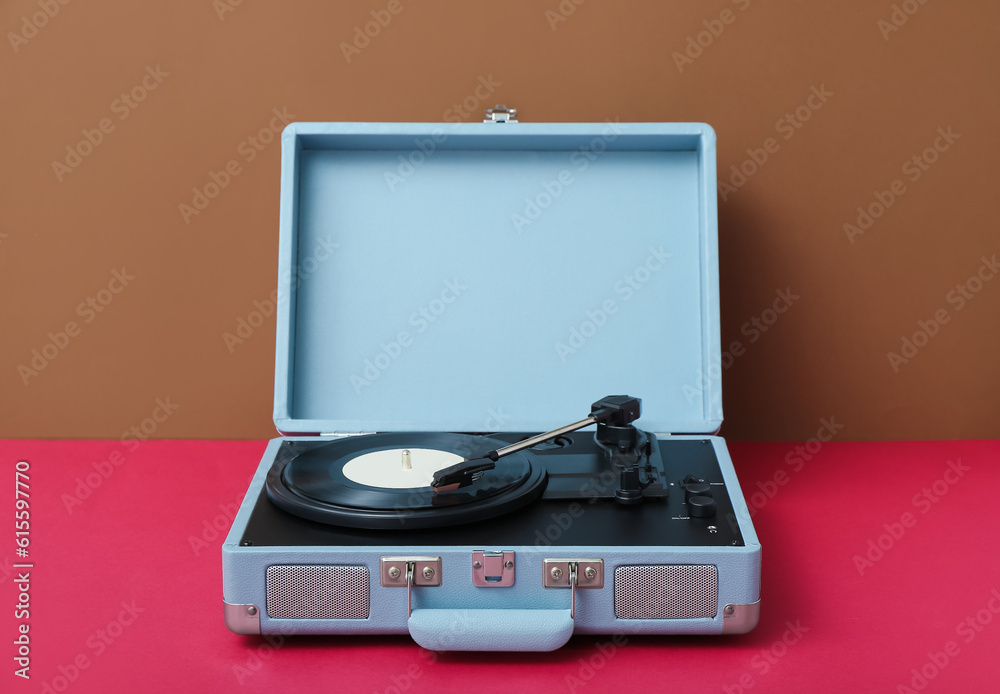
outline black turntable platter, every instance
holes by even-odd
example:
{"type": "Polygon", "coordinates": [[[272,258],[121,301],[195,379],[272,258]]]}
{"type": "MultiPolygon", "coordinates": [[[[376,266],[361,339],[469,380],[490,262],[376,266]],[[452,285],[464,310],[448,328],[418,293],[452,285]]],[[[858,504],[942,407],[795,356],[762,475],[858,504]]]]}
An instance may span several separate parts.
{"type": "Polygon", "coordinates": [[[402,475],[394,461],[386,468],[386,459],[396,461],[401,451],[409,465],[410,452],[433,461],[435,456],[446,456],[455,461],[479,456],[505,443],[487,436],[415,432],[366,435],[333,441],[321,445],[285,446],[266,477],[267,496],[283,510],[307,519],[344,527],[375,529],[418,529],[450,526],[488,519],[515,510],[538,498],[545,489],[546,470],[529,451],[520,451],[502,458],[471,485],[450,491],[435,492],[416,469],[408,469],[402,475]]]}

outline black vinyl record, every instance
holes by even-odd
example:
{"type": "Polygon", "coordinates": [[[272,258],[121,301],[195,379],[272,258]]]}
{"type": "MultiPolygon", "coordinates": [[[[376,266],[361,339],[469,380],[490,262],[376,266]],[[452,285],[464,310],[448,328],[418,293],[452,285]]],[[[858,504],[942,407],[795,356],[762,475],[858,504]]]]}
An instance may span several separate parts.
{"type": "Polygon", "coordinates": [[[294,448],[276,459],[267,476],[266,489],[269,499],[284,510],[307,519],[344,527],[372,529],[421,529],[480,521],[500,515],[521,507],[539,497],[544,489],[546,477],[543,467],[531,453],[523,451],[498,459],[495,467],[470,486],[438,493],[429,486],[399,489],[368,486],[349,479],[344,473],[344,465],[360,455],[380,450],[425,448],[447,451],[465,458],[476,458],[506,444],[490,437],[444,433],[417,433],[368,434],[337,440],[296,452],[294,448]]]}

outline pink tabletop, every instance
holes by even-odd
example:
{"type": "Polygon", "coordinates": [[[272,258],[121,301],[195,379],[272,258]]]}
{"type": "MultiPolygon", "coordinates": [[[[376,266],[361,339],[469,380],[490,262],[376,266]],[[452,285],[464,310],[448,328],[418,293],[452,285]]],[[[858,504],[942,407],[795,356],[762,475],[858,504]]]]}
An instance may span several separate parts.
{"type": "Polygon", "coordinates": [[[2,637],[7,644],[1,691],[8,692],[357,692],[640,692],[998,692],[1000,641],[1000,554],[997,550],[1000,441],[841,443],[729,443],[764,550],[761,622],[752,634],[735,637],[576,637],[560,651],[542,654],[430,653],[404,637],[299,637],[274,640],[232,635],[223,624],[220,546],[265,445],[261,442],[150,441],[0,441],[0,458],[5,471],[7,531],[0,550],[0,603],[5,604],[2,637]],[[28,461],[30,529],[27,557],[18,557],[13,520],[17,461],[28,461]],[[15,675],[20,624],[28,624],[29,682],[15,675]],[[27,584],[23,579],[18,563],[31,563],[27,584]]]}

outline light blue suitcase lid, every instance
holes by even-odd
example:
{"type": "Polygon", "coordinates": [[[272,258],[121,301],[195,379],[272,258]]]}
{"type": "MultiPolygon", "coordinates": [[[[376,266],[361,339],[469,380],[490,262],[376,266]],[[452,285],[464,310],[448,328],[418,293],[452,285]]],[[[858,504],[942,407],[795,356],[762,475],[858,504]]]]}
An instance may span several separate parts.
{"type": "Polygon", "coordinates": [[[294,123],[283,132],[274,422],[283,433],[341,433],[387,431],[544,431],[585,416],[592,401],[613,393],[643,398],[642,428],[658,433],[712,433],[722,424],[721,402],[715,134],[707,124],[608,123],[561,124],[294,123]]]}

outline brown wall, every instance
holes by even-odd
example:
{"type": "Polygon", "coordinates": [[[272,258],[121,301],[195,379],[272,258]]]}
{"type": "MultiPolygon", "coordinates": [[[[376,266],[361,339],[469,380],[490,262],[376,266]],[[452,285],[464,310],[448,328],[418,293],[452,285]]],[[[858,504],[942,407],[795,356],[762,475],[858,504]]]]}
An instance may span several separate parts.
{"type": "Polygon", "coordinates": [[[409,2],[349,63],[340,44],[391,2],[245,2],[219,16],[226,0],[170,3],[70,2],[44,23],[38,3],[18,0],[1,9],[0,83],[3,90],[0,255],[4,336],[0,392],[0,437],[116,437],[144,421],[152,437],[271,437],[274,319],[229,353],[221,337],[275,286],[279,145],[272,141],[249,162],[240,144],[270,123],[275,107],[306,121],[439,121],[485,77],[501,84],[489,100],[518,106],[524,121],[707,121],[718,130],[720,173],[768,145],[767,162],[719,202],[724,344],[741,343],[724,377],[726,436],[750,439],[806,439],[832,416],[842,439],[998,437],[1000,278],[972,285],[963,305],[952,292],[1000,250],[997,220],[1000,6],[994,2],[905,0],[912,17],[889,0],[825,2],[702,1],[584,2],[409,2]],[[233,158],[241,170],[203,212],[185,222],[178,208],[233,158]],[[868,230],[849,238],[843,226],[898,180],[895,202],[868,230]],[[892,368],[886,355],[935,316],[947,320],[909,362],[892,368]],[[80,331],[37,376],[18,370],[71,320],[80,331]],[[52,166],[102,121],[109,133],[75,168],[57,173],[52,166]],[[751,323],[787,288],[800,298],[755,340],[751,323]],[[145,80],[150,90],[130,106],[120,98],[145,80]],[[925,171],[905,163],[936,144],[925,171]],[[691,37],[709,44],[678,65],[691,37]],[[87,311],[87,298],[111,300],[99,313],[87,311]],[[124,288],[111,279],[123,269],[133,277],[124,288]],[[157,399],[179,406],[166,417],[157,399]],[[810,116],[796,128],[785,115],[810,116]],[[961,135],[949,144],[938,129],[961,135]]]}

